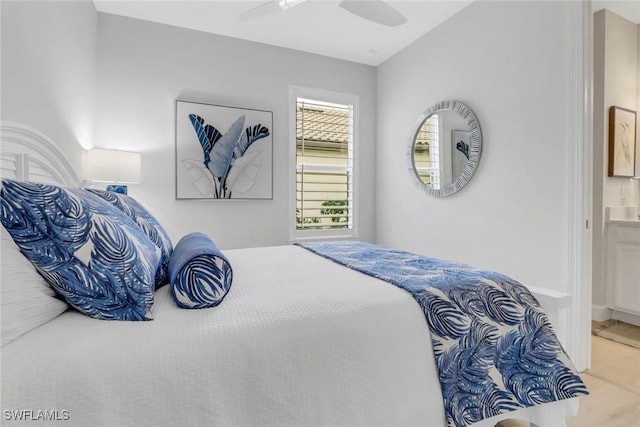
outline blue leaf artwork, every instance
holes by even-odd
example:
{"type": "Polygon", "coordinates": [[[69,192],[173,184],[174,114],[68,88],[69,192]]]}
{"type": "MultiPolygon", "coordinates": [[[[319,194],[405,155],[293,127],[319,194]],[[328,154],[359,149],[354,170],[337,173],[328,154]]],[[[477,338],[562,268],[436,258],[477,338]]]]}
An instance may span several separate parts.
{"type": "MultiPolygon", "coordinates": [[[[256,182],[256,177],[261,166],[261,150],[249,150],[256,142],[271,135],[269,124],[250,122],[246,114],[240,114],[234,119],[226,132],[222,132],[214,114],[207,116],[207,120],[193,110],[186,115],[197,137],[202,156],[200,159],[182,159],[183,167],[189,170],[193,185],[205,196],[217,199],[230,199],[235,192],[243,194],[253,187],[256,182]]],[[[229,121],[220,119],[220,122],[229,121]]]]}
{"type": "Polygon", "coordinates": [[[468,160],[469,158],[469,144],[466,143],[462,141],[460,141],[456,143],[456,149],[462,153],[468,160]]]}
{"type": "Polygon", "coordinates": [[[195,130],[204,153],[204,161],[205,167],[208,167],[210,160],[210,153],[214,144],[223,136],[220,133],[217,129],[210,125],[204,125],[204,119],[194,114],[190,114],[189,118],[195,130]]]}

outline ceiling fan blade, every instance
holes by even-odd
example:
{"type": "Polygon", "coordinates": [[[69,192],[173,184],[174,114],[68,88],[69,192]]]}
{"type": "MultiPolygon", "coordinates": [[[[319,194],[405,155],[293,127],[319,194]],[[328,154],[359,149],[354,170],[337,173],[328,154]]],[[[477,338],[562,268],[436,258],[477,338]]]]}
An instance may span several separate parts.
{"type": "Polygon", "coordinates": [[[246,11],[238,15],[238,21],[247,21],[270,15],[274,13],[279,12],[283,10],[280,5],[278,0],[272,0],[265,3],[261,4],[246,11]]]}
{"type": "Polygon", "coordinates": [[[370,21],[384,25],[395,27],[404,24],[407,20],[401,13],[383,1],[379,0],[344,0],[340,2],[339,6],[348,11],[354,14],[370,21]]]}

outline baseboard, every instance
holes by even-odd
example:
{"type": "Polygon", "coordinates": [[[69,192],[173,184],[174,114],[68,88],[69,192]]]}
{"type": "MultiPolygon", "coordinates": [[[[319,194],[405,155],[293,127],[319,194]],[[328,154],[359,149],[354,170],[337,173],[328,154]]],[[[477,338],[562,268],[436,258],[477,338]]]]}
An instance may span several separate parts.
{"type": "Polygon", "coordinates": [[[634,314],[622,312],[621,311],[613,310],[612,317],[614,319],[619,320],[626,323],[632,324],[638,326],[640,326],[640,316],[634,314]]]}
{"type": "Polygon", "coordinates": [[[592,320],[601,322],[604,321],[608,320],[612,318],[612,310],[609,308],[605,306],[592,305],[592,320]]]}

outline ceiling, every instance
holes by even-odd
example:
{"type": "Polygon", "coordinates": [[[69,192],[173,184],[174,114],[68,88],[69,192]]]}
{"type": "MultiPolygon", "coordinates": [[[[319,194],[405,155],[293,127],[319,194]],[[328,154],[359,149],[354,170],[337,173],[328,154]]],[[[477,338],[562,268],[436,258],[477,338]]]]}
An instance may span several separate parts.
{"type": "Polygon", "coordinates": [[[389,27],[367,21],[340,8],[338,0],[309,0],[281,12],[244,22],[237,20],[240,14],[266,2],[262,1],[178,0],[138,0],[134,1],[112,0],[93,0],[98,11],[166,24],[313,53],[375,66],[392,56],[471,3],[467,0],[422,1],[416,0],[386,0],[407,18],[407,23],[397,27],[389,27]]]}
{"type": "MultiPolygon", "coordinates": [[[[474,0],[387,0],[387,2],[407,18],[407,23],[397,27],[389,27],[371,22],[350,13],[339,7],[340,0],[308,0],[288,9],[266,16],[248,21],[238,21],[239,15],[268,1],[234,0],[93,0],[98,11],[186,28],[298,50],[370,65],[377,66],[470,4],[474,0]]],[[[606,8],[636,23],[640,23],[640,0],[593,0],[593,12],[606,8]]]]}
{"type": "Polygon", "coordinates": [[[640,0],[596,0],[592,1],[594,13],[605,8],[637,24],[640,24],[640,0]]]}

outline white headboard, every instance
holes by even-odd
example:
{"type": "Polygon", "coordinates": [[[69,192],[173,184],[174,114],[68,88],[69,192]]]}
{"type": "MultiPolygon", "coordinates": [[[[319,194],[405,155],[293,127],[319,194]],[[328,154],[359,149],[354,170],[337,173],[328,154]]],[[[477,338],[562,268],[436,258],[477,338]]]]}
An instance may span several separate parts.
{"type": "Polygon", "coordinates": [[[79,184],[79,179],[72,167],[58,147],[48,137],[36,130],[25,125],[11,122],[0,122],[0,174],[2,178],[74,186],[79,184]]]}

